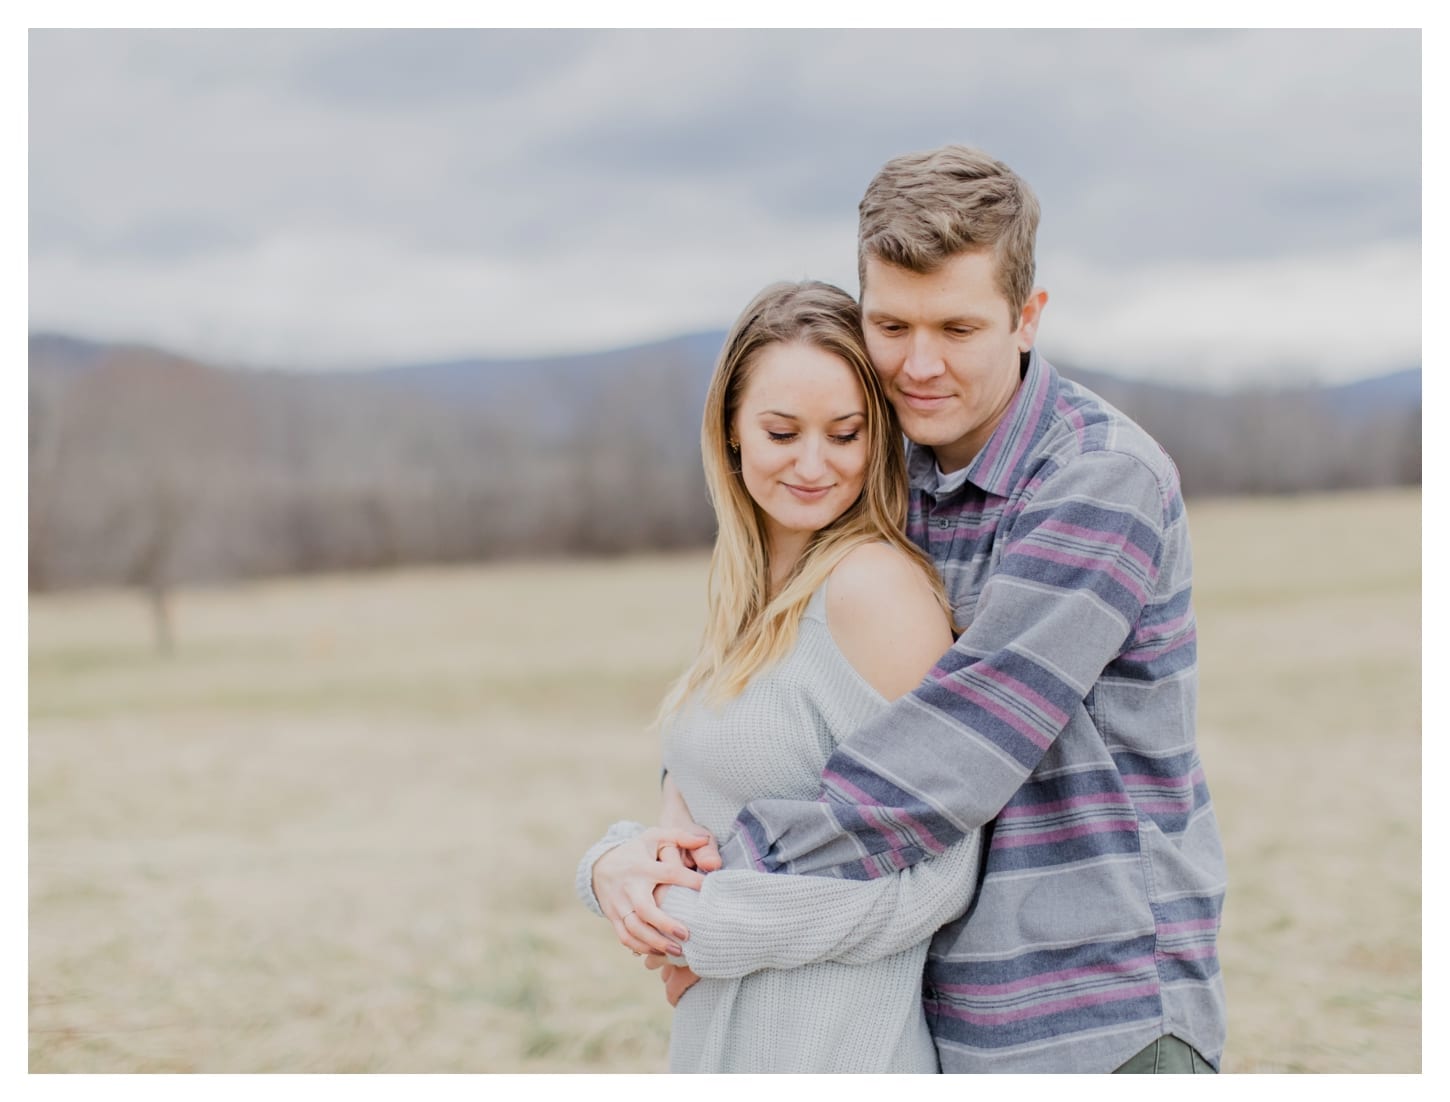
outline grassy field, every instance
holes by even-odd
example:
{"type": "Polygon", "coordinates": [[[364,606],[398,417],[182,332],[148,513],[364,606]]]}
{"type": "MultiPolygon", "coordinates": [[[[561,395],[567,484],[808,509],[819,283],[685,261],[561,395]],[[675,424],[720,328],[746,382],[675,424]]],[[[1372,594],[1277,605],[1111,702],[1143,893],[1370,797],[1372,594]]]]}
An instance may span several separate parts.
{"type": "MultiPolygon", "coordinates": [[[[703,615],[703,555],[289,580],[179,595],[176,656],[153,655],[140,600],[124,593],[47,596],[30,602],[30,1070],[35,1071],[646,1071],[663,1069],[670,1015],[658,985],[572,897],[574,862],[609,820],[652,816],[658,749],[645,727],[667,682],[687,658],[703,615]]],[[[1420,497],[1416,491],[1297,499],[1192,502],[1201,656],[1200,744],[1228,850],[1231,882],[1221,949],[1232,1015],[1225,1071],[1413,1072],[1421,1068],[1420,497]]]]}

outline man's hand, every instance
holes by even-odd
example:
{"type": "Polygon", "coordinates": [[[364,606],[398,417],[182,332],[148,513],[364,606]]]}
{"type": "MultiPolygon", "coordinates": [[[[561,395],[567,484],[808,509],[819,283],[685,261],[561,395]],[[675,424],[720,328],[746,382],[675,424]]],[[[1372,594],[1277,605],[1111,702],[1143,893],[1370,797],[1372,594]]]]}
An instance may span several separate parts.
{"type": "Polygon", "coordinates": [[[693,850],[663,849],[660,859],[668,862],[678,859],[685,867],[707,872],[719,869],[722,863],[717,845],[709,831],[695,822],[672,776],[667,773],[662,784],[661,824],[665,829],[706,836],[707,843],[693,850]]]}
{"type": "Polygon", "coordinates": [[[594,865],[592,880],[593,891],[606,918],[610,921],[622,945],[639,955],[656,954],[682,955],[680,943],[688,938],[688,931],[659,908],[655,899],[656,886],[672,884],[698,890],[705,880],[701,872],[684,866],[678,855],[675,860],[661,860],[661,849],[675,849],[681,857],[713,842],[708,833],[651,828],[604,854],[594,865]]]}
{"type": "Polygon", "coordinates": [[[672,1007],[676,1006],[685,991],[698,982],[699,978],[688,966],[679,966],[670,964],[665,957],[656,954],[645,957],[645,966],[652,970],[660,970],[668,1001],[672,1007]]]}

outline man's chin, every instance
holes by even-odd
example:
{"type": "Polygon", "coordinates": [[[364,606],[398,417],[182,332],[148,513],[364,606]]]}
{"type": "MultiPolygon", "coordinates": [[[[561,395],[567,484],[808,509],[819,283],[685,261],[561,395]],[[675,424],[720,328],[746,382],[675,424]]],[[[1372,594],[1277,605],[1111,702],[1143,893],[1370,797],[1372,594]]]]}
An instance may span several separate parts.
{"type": "Polygon", "coordinates": [[[950,428],[934,421],[933,419],[917,417],[905,418],[897,416],[903,432],[913,443],[921,446],[936,447],[946,444],[954,443],[959,437],[953,434],[950,428]]]}

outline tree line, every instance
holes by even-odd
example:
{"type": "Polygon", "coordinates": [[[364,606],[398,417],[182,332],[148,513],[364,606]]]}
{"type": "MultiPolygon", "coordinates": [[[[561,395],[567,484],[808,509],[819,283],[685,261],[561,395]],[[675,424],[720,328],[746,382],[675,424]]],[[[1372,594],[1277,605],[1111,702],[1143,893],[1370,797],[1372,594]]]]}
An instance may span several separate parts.
{"type": "MultiPolygon", "coordinates": [[[[176,584],[272,575],[523,557],[578,555],[708,546],[714,527],[698,453],[699,419],[710,363],[665,345],[604,371],[558,379],[545,369],[500,371],[488,386],[465,391],[419,386],[404,373],[333,375],[219,369],[152,349],[100,346],[62,355],[32,338],[29,394],[29,580],[32,591],[101,584],[131,585],[151,595],[165,646],[165,593],[176,584]]],[[[1174,457],[1188,494],[1277,493],[1414,483],[1420,480],[1420,405],[1348,417],[1312,392],[1248,391],[1217,396],[1085,375],[1084,381],[1142,423],[1174,457]]]]}

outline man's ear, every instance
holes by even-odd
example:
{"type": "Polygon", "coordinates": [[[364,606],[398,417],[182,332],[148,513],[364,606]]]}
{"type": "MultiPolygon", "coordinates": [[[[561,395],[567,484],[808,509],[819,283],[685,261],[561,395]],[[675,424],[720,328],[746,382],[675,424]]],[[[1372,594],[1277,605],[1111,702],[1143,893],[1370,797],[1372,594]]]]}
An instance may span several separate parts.
{"type": "Polygon", "coordinates": [[[1019,352],[1026,352],[1034,346],[1038,325],[1048,300],[1048,292],[1040,287],[1034,289],[1024,305],[1017,330],[1017,344],[1019,352]]]}

